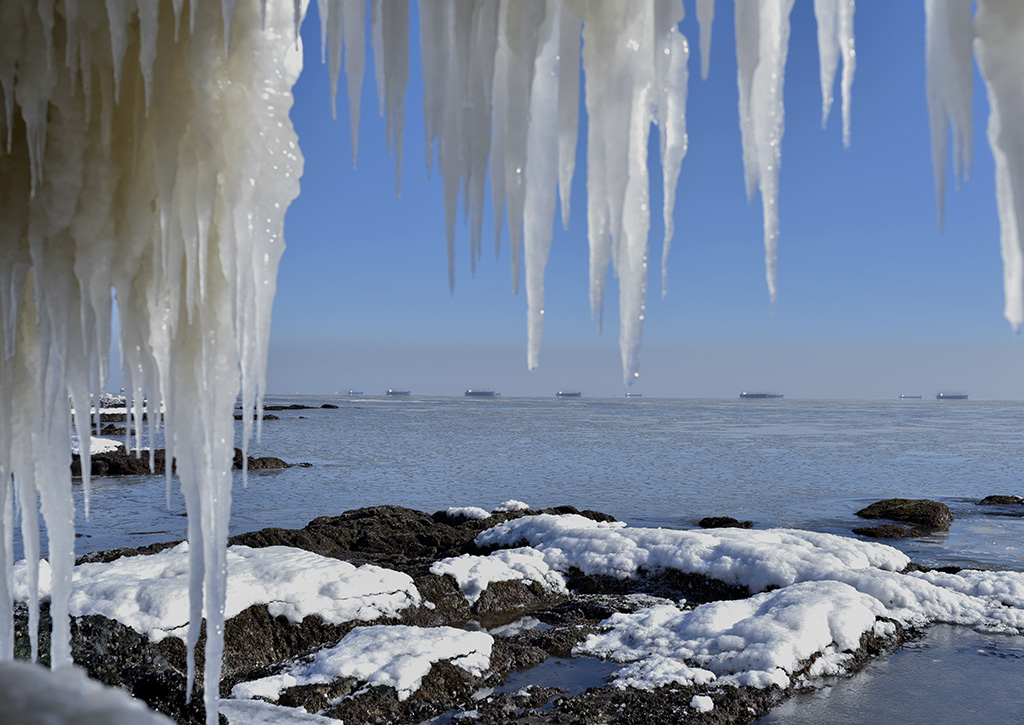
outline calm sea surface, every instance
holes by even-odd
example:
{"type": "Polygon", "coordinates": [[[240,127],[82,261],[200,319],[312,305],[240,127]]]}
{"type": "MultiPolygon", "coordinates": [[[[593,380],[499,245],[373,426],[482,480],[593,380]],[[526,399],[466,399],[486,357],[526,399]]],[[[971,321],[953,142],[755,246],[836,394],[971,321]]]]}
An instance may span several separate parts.
{"type": "MultiPolygon", "coordinates": [[[[707,514],[753,520],[757,528],[782,526],[845,534],[862,523],[853,513],[874,500],[887,497],[932,498],[948,503],[956,519],[947,534],[892,542],[922,564],[1024,570],[1024,517],[974,503],[988,494],[1024,494],[1024,402],[907,400],[901,401],[586,399],[302,396],[268,398],[267,404],[338,404],[338,408],[276,412],[281,420],[264,422],[262,441],[253,443],[250,453],[313,463],[312,467],[250,473],[247,489],[236,476],[231,533],[271,526],[300,527],[313,518],[367,505],[398,504],[431,512],[455,505],[491,507],[513,497],[536,507],[565,504],[607,512],[633,525],[689,528],[707,514]]],[[[935,628],[920,644],[879,661],[859,676],[832,684],[826,692],[793,700],[770,722],[964,722],[984,717],[988,723],[1024,722],[1024,699],[1019,695],[1024,669],[1024,638],[971,634],[967,640],[948,633],[960,628],[935,628]],[[899,693],[922,690],[932,709],[900,703],[899,693]],[[994,689],[980,696],[979,681],[994,689]]],[[[78,552],[184,538],[186,528],[182,495],[175,489],[167,510],[163,477],[94,480],[90,521],[78,516],[78,552]]],[[[82,512],[81,486],[76,484],[78,512],[82,512]]]]}
{"type": "MultiPolygon", "coordinates": [[[[974,502],[988,494],[1024,494],[1024,402],[928,400],[894,401],[599,399],[308,397],[268,398],[267,404],[336,404],[339,408],[275,412],[282,419],[264,422],[262,441],[252,443],[250,453],[313,463],[313,467],[250,473],[247,489],[237,474],[231,523],[233,533],[271,526],[300,527],[313,518],[367,505],[398,504],[431,512],[455,505],[493,506],[513,497],[536,507],[565,504],[607,512],[633,525],[687,528],[709,514],[753,520],[757,528],[783,526],[846,534],[863,522],[853,512],[883,497],[933,498],[948,503],[957,518],[949,532],[918,540],[894,542],[921,563],[1024,569],[1024,518],[1001,515],[974,502]]],[[[91,520],[78,519],[78,552],[185,537],[184,500],[176,489],[168,512],[163,477],[98,479],[93,484],[91,520]]],[[[75,486],[81,512],[81,486],[75,486]]]]}

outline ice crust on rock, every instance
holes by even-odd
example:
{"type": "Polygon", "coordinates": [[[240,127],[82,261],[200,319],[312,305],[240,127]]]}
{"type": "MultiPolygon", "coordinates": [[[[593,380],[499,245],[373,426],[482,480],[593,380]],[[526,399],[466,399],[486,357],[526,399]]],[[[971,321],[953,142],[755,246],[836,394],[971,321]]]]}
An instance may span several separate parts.
{"type": "MultiPolygon", "coordinates": [[[[227,548],[227,581],[224,617],[229,619],[255,604],[266,604],[271,616],[284,616],[294,624],[313,614],[333,625],[348,621],[369,621],[381,617],[398,615],[406,608],[420,604],[420,595],[409,575],[369,564],[358,567],[340,560],[324,557],[304,550],[280,546],[253,548],[238,545],[227,548]]],[[[75,567],[68,613],[75,617],[97,614],[116,620],[157,642],[168,636],[186,637],[190,616],[188,594],[190,561],[189,544],[185,542],[156,554],[124,557],[109,563],[86,563],[75,567]]],[[[28,599],[27,564],[23,559],[14,569],[14,596],[17,601],[28,599]]],[[[40,597],[49,596],[49,564],[44,560],[40,564],[40,597]]]]}
{"type": "Polygon", "coordinates": [[[339,677],[352,677],[371,686],[380,685],[390,686],[397,690],[399,700],[404,701],[418,688],[434,662],[446,660],[478,677],[489,666],[493,637],[485,632],[473,632],[447,627],[422,628],[400,625],[376,625],[357,628],[345,636],[339,644],[319,651],[309,661],[293,664],[280,674],[238,684],[232,690],[232,697],[238,699],[262,698],[276,701],[284,689],[300,685],[327,683],[339,677]]]}
{"type": "Polygon", "coordinates": [[[836,535],[783,529],[687,531],[627,527],[620,522],[603,523],[575,515],[554,516],[545,514],[508,521],[478,535],[478,545],[519,547],[514,552],[534,550],[551,570],[564,573],[575,567],[587,574],[629,578],[640,572],[670,568],[748,587],[755,595],[744,600],[711,602],[688,611],[677,605],[661,604],[630,614],[616,614],[604,622],[607,630],[584,641],[578,651],[630,663],[617,674],[616,685],[651,688],[672,682],[699,684],[722,681],[743,686],[787,686],[804,661],[816,657],[810,676],[841,673],[865,631],[884,636],[893,634],[891,619],[912,627],[944,622],[1009,633],[1024,633],[1024,572],[901,573],[910,560],[893,547],[836,535]]]}

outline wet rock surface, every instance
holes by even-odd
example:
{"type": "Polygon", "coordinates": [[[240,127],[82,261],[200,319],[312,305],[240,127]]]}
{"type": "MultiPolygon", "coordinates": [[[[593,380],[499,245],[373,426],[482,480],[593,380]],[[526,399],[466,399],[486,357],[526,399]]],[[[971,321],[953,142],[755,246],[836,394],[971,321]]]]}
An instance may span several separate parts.
{"type": "Polygon", "coordinates": [[[886,519],[915,525],[923,529],[940,530],[947,530],[954,517],[947,505],[940,502],[924,499],[915,500],[898,498],[892,498],[876,502],[856,512],[857,516],[868,519],[886,519]]]}
{"type": "Polygon", "coordinates": [[[990,495],[977,502],[977,505],[1024,505],[1024,498],[1017,495],[990,495]]]}
{"type": "MultiPolygon", "coordinates": [[[[274,675],[323,648],[333,646],[357,626],[387,624],[485,629],[495,637],[489,667],[479,677],[446,660],[435,662],[417,690],[403,701],[392,686],[371,686],[350,677],[284,689],[276,703],[342,719],[350,725],[361,723],[570,723],[578,725],[672,723],[750,723],[793,691],[715,686],[692,687],[668,686],[648,691],[612,686],[604,677],[615,667],[590,658],[573,658],[575,650],[610,615],[686,599],[688,605],[750,596],[747,588],[673,570],[642,571],[630,580],[568,572],[569,593],[549,590],[534,582],[510,581],[492,583],[471,606],[452,576],[430,573],[430,564],[442,558],[480,552],[473,541],[480,532],[501,522],[543,512],[531,510],[501,512],[482,520],[416,511],[396,506],[378,506],[315,519],[301,529],[269,528],[232,537],[228,543],[254,547],[288,545],[357,564],[372,563],[412,575],[423,602],[392,618],[329,625],[315,615],[296,623],[270,614],[266,605],[252,606],[226,622],[224,666],[219,692],[228,697],[234,684],[274,675]],[[542,680],[523,687],[503,688],[510,675],[539,666],[561,665],[587,661],[600,664],[598,681],[571,688],[542,680]],[[704,714],[689,705],[695,694],[710,695],[716,707],[704,714]]],[[[93,615],[72,620],[73,656],[93,677],[126,690],[182,723],[202,723],[201,701],[203,636],[197,649],[197,688],[189,705],[185,704],[185,645],[173,636],[156,643],[110,619],[93,615]]],[[[176,542],[89,554],[78,561],[110,561],[121,556],[157,553],[176,542]]],[[[881,640],[865,635],[854,657],[856,667],[903,636],[881,640]]],[[[28,657],[26,610],[20,607],[16,627],[18,631],[17,657],[28,657]]],[[[602,514],[561,507],[546,513],[581,513],[597,520],[613,520],[602,514]]],[[[41,650],[49,649],[44,635],[41,650]]]]}
{"type": "Polygon", "coordinates": [[[732,517],[724,516],[712,516],[703,518],[698,522],[698,526],[709,529],[718,528],[741,528],[748,529],[753,527],[753,521],[740,521],[732,517]]]}
{"type": "Polygon", "coordinates": [[[921,536],[928,532],[921,529],[904,526],[896,524],[888,523],[876,526],[852,528],[852,532],[858,535],[870,538],[892,539],[897,538],[912,538],[921,536]]]}

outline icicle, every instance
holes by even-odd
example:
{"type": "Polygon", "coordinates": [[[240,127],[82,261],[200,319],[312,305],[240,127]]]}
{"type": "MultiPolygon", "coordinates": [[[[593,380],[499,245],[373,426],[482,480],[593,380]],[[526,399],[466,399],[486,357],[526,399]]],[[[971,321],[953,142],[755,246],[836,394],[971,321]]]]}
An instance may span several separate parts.
{"type": "Polygon", "coordinates": [[[1016,331],[1024,322],[1024,95],[1021,84],[1024,73],[1024,60],[1020,50],[1024,45],[1024,5],[1014,0],[979,0],[974,25],[976,36],[974,46],[979,68],[984,79],[990,107],[987,136],[994,156],[996,172],[996,198],[999,213],[1004,270],[1005,316],[1016,331]]]}
{"type": "Polygon", "coordinates": [[[954,175],[957,188],[969,174],[972,154],[972,103],[973,85],[972,44],[974,39],[971,0],[926,0],[926,84],[939,224],[941,229],[944,218],[948,128],[952,131],[954,175]]]}
{"type": "Polygon", "coordinates": [[[840,50],[843,61],[843,70],[841,82],[842,94],[843,138],[844,148],[850,148],[851,138],[852,87],[856,63],[856,56],[854,34],[854,22],[855,0],[840,0],[838,30],[840,50]]]}
{"type": "Polygon", "coordinates": [[[764,4],[761,10],[760,61],[756,70],[751,105],[757,147],[764,227],[766,274],[771,307],[774,311],[777,295],[777,266],[779,223],[778,199],[779,195],[778,181],[781,162],[781,148],[784,126],[783,86],[789,35],[789,16],[794,0],[774,0],[764,4]]]}
{"type": "Polygon", "coordinates": [[[475,13],[470,58],[465,61],[469,66],[469,105],[467,123],[469,166],[468,188],[470,224],[470,249],[471,271],[475,274],[476,264],[482,254],[482,228],[488,160],[491,143],[492,100],[498,27],[498,2],[480,2],[475,13]]]}
{"type": "Polygon", "coordinates": [[[332,118],[337,119],[336,101],[343,47],[343,26],[344,22],[343,7],[343,0],[326,0],[321,12],[322,34],[326,33],[327,41],[329,80],[332,118]]]}
{"type": "Polygon", "coordinates": [[[756,2],[747,2],[743,0],[735,0],[735,43],[737,62],[737,79],[739,98],[739,114],[742,154],[746,191],[748,202],[753,200],[753,196],[758,184],[760,171],[757,159],[757,144],[754,130],[753,113],[751,109],[751,98],[755,71],[760,60],[760,4],[756,2]]]}
{"type": "Polygon", "coordinates": [[[700,28],[701,68],[701,74],[702,80],[707,80],[709,72],[712,31],[712,27],[714,18],[714,0],[697,0],[697,16],[700,28]]]}
{"type": "MultiPolygon", "coordinates": [[[[530,92],[538,46],[539,28],[544,19],[545,6],[543,0],[503,0],[500,13],[499,40],[496,59],[495,90],[502,96],[501,103],[494,102],[494,111],[504,115],[503,133],[500,139],[496,131],[492,137],[491,154],[492,161],[502,154],[503,188],[508,222],[510,245],[511,278],[513,290],[518,293],[522,257],[523,213],[527,180],[526,170],[527,137],[529,125],[530,92]],[[503,83],[498,82],[499,71],[503,78],[503,83]]],[[[495,217],[496,225],[500,224],[500,215],[496,212],[495,217]]],[[[492,171],[492,191],[495,187],[494,171],[492,171]]],[[[500,228],[496,240],[496,245],[500,238],[500,228]]]]}
{"type": "Polygon", "coordinates": [[[581,20],[573,11],[571,4],[566,3],[561,6],[559,55],[558,60],[559,144],[558,148],[559,162],[559,193],[561,201],[561,216],[563,228],[568,230],[572,181],[574,174],[579,122],[579,91],[581,28],[581,20]]]}
{"type": "Polygon", "coordinates": [[[346,0],[344,8],[345,68],[348,84],[348,91],[353,168],[356,164],[358,153],[360,106],[360,99],[365,63],[365,46],[366,0],[346,0]]]}
{"type": "Polygon", "coordinates": [[[822,98],[822,128],[826,127],[831,108],[834,101],[833,90],[840,52],[837,25],[838,4],[845,0],[814,0],[814,8],[817,25],[817,33],[819,57],[819,68],[822,98]]]}
{"type": "MultiPolygon", "coordinates": [[[[662,260],[662,298],[666,297],[668,292],[668,261],[675,228],[674,217],[676,190],[682,163],[688,148],[688,138],[686,128],[686,103],[687,95],[689,48],[686,39],[677,29],[682,13],[659,18],[655,33],[655,86],[660,92],[657,121],[660,132],[660,149],[662,172],[664,234],[662,260]]],[[[674,8],[670,4],[664,11],[670,14],[674,8]]],[[[710,33],[710,19],[706,26],[710,33]]]]}
{"type": "Polygon", "coordinates": [[[538,49],[530,92],[529,125],[527,140],[526,172],[530,183],[526,186],[523,212],[526,277],[528,333],[527,365],[530,370],[538,366],[545,310],[544,273],[551,247],[559,166],[558,148],[559,138],[558,57],[561,36],[559,24],[559,6],[552,0],[547,0],[544,19],[538,31],[538,49]]]}
{"type": "Polygon", "coordinates": [[[405,2],[384,2],[380,0],[373,0],[371,21],[372,25],[372,37],[376,63],[375,69],[381,106],[386,116],[388,150],[395,154],[396,170],[396,197],[400,197],[401,187],[402,143],[404,124],[404,98],[409,75],[409,8],[405,2]]]}

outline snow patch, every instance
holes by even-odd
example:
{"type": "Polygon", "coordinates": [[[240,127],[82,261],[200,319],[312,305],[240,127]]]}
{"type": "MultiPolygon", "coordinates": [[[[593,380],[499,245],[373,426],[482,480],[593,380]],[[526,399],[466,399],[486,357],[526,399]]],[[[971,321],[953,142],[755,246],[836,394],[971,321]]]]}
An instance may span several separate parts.
{"type": "Polygon", "coordinates": [[[523,510],[527,510],[531,507],[525,502],[513,499],[510,499],[492,509],[492,513],[509,512],[523,510]]]}
{"type": "MultiPolygon", "coordinates": [[[[313,614],[334,625],[351,620],[368,621],[384,616],[397,616],[403,609],[420,604],[420,594],[407,574],[370,565],[361,566],[288,547],[253,548],[234,545],[227,550],[227,592],[224,617],[229,619],[254,604],[266,604],[271,616],[285,616],[294,624],[313,614]]],[[[109,563],[92,563],[75,566],[68,612],[73,616],[99,614],[114,619],[157,642],[170,635],[184,638],[191,617],[188,600],[189,568],[189,546],[187,542],[156,554],[125,557],[109,563]]],[[[28,600],[28,563],[22,559],[15,567],[14,598],[20,601],[28,600]]],[[[47,561],[39,561],[39,589],[42,597],[50,595],[50,569],[47,561]]]]}
{"type": "Polygon", "coordinates": [[[460,507],[450,507],[445,510],[449,517],[455,518],[460,517],[475,520],[481,520],[489,518],[491,514],[483,508],[471,506],[464,506],[460,507]]]}
{"type": "Polygon", "coordinates": [[[439,575],[449,574],[454,577],[471,605],[475,603],[491,583],[499,581],[522,580],[528,582],[538,582],[548,589],[568,593],[565,577],[548,565],[542,552],[532,548],[498,550],[487,557],[465,554],[458,557],[444,559],[434,563],[429,571],[439,575]]]}
{"type": "Polygon", "coordinates": [[[359,627],[348,634],[338,645],[319,651],[307,662],[293,664],[280,674],[236,685],[231,691],[234,699],[259,698],[277,700],[284,689],[299,685],[327,683],[339,677],[352,677],[371,686],[384,685],[397,689],[399,701],[404,701],[417,689],[433,663],[446,659],[477,677],[489,666],[493,638],[485,632],[470,632],[449,627],[423,628],[398,625],[359,627]]]}

